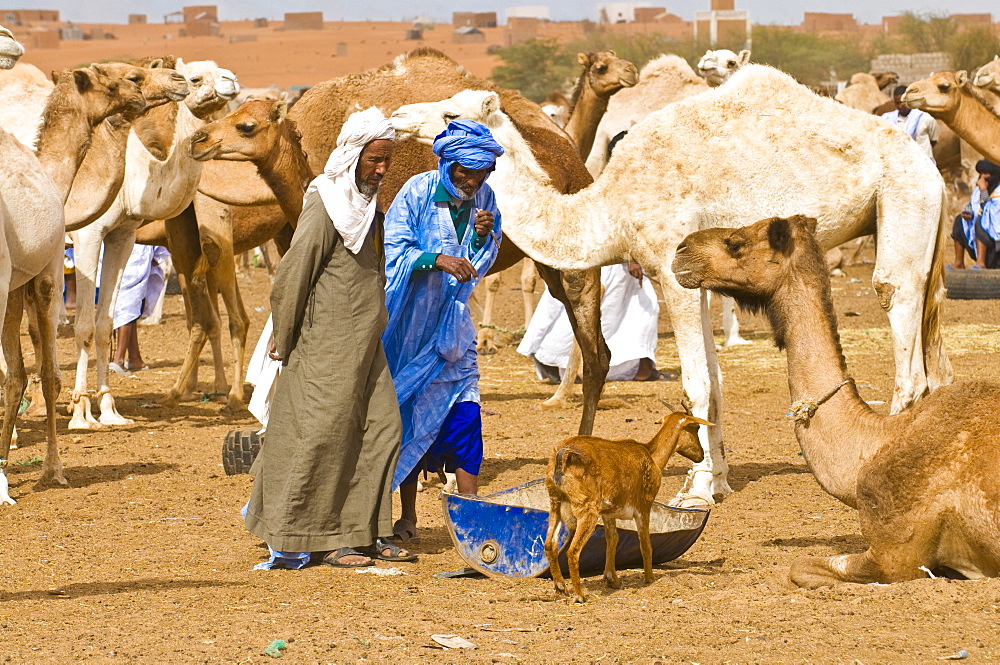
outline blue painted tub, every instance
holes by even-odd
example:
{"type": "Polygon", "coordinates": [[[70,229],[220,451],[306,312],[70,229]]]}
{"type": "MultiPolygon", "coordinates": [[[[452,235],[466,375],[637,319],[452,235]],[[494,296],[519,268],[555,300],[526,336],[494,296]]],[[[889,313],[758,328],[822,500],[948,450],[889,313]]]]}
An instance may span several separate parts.
{"type": "MultiPolygon", "coordinates": [[[[470,566],[489,576],[536,577],[549,575],[549,564],[544,552],[544,542],[547,530],[549,498],[542,478],[522,485],[485,496],[441,493],[445,522],[458,552],[470,566]]],[[[691,547],[703,531],[710,511],[706,509],[685,509],[654,502],[651,512],[651,540],[654,564],[660,564],[676,559],[691,547]]],[[[631,521],[618,521],[619,540],[615,564],[618,570],[641,567],[642,561],[637,534],[631,521]]],[[[603,572],[605,561],[605,535],[603,526],[599,525],[581,552],[580,570],[583,575],[603,572]]],[[[569,540],[566,525],[560,524],[557,537],[561,553],[560,561],[564,574],[568,575],[565,550],[569,540]]]]}

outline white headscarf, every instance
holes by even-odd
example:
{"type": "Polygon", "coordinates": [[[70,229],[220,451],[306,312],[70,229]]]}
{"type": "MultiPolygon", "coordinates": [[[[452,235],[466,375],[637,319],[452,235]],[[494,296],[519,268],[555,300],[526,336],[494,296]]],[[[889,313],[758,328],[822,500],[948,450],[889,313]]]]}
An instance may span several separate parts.
{"type": "Polygon", "coordinates": [[[374,218],[377,204],[377,194],[370,199],[360,192],[355,181],[355,171],[362,151],[367,144],[375,140],[395,138],[395,132],[383,114],[375,106],[363,111],[355,112],[347,119],[337,140],[337,146],[330,155],[323,172],[312,181],[306,191],[306,198],[314,191],[319,192],[327,212],[348,250],[355,254],[359,251],[374,218]]]}

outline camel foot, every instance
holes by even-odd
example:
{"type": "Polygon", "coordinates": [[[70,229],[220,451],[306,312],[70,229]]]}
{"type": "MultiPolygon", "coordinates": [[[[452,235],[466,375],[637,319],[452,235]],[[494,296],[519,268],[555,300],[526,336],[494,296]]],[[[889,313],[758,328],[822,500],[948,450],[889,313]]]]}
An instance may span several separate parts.
{"type": "Polygon", "coordinates": [[[477,344],[477,355],[493,355],[497,353],[499,349],[492,339],[489,339],[477,344]]]}
{"type": "Polygon", "coordinates": [[[101,425],[92,414],[90,398],[85,396],[79,396],[72,405],[72,417],[67,428],[71,430],[86,430],[99,429],[101,425]]]}
{"type": "Polygon", "coordinates": [[[554,396],[544,401],[534,404],[535,408],[539,410],[545,410],[566,409],[573,408],[574,404],[567,399],[559,398],[554,396]]]}
{"type": "Polygon", "coordinates": [[[226,404],[220,411],[223,413],[231,415],[240,413],[245,409],[243,399],[233,395],[229,395],[226,404]]]}
{"type": "Polygon", "coordinates": [[[135,424],[133,420],[124,417],[117,411],[113,396],[109,393],[105,393],[101,398],[100,409],[101,407],[101,415],[99,421],[102,425],[114,425],[118,426],[135,424]]]}
{"type": "Polygon", "coordinates": [[[57,465],[59,466],[43,467],[42,475],[38,481],[38,485],[48,484],[54,482],[62,486],[70,486],[63,474],[62,464],[57,465]]]}
{"type": "Polygon", "coordinates": [[[710,470],[693,469],[689,473],[685,487],[670,501],[669,505],[684,508],[702,508],[715,505],[717,496],[720,500],[732,492],[723,474],[716,475],[710,470]]]}
{"type": "Polygon", "coordinates": [[[194,392],[187,390],[183,392],[178,391],[176,388],[172,388],[162,401],[163,405],[171,408],[175,408],[183,401],[191,401],[195,399],[194,392]]]}
{"type": "Polygon", "coordinates": [[[725,340],[722,347],[730,347],[735,346],[748,345],[752,344],[752,341],[745,339],[741,337],[737,336],[737,337],[725,340]]]}
{"type": "Polygon", "coordinates": [[[10,447],[11,450],[18,449],[17,441],[18,437],[16,426],[12,433],[12,437],[10,447]]]}

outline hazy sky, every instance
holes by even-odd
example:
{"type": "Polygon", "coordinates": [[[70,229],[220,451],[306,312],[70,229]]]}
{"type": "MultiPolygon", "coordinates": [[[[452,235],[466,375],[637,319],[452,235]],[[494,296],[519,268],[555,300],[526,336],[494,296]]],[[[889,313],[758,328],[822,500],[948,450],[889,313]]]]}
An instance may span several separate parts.
{"type": "MultiPolygon", "coordinates": [[[[496,11],[502,22],[504,9],[511,6],[548,4],[553,20],[596,19],[596,2],[585,0],[558,0],[546,3],[535,0],[510,1],[498,0],[392,0],[358,2],[346,2],[342,0],[284,0],[280,2],[261,0],[222,0],[214,3],[210,0],[181,0],[175,4],[161,0],[2,0],[5,7],[48,9],[59,9],[63,19],[84,22],[124,23],[128,13],[148,13],[152,22],[159,22],[164,11],[176,11],[186,4],[217,4],[222,21],[259,17],[280,18],[285,11],[323,11],[325,20],[401,20],[419,15],[436,20],[449,21],[453,11],[496,11]]],[[[758,23],[799,24],[805,11],[852,13],[862,23],[878,23],[882,15],[893,15],[903,11],[929,11],[939,13],[994,13],[994,21],[1000,20],[1000,4],[995,0],[892,0],[881,2],[863,0],[736,0],[736,8],[750,10],[752,22],[758,23]]],[[[653,0],[649,6],[661,6],[687,20],[692,20],[695,11],[709,8],[709,0],[669,0],[664,2],[653,0]]]]}

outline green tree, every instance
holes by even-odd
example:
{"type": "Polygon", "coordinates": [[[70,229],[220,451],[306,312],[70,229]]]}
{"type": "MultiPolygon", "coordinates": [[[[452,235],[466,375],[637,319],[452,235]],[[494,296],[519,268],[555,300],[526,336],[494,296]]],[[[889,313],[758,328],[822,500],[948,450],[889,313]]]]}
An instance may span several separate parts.
{"type": "Polygon", "coordinates": [[[568,81],[575,79],[577,68],[575,55],[570,55],[552,39],[532,39],[497,51],[497,55],[506,63],[495,67],[490,78],[499,86],[520,91],[522,95],[536,102],[542,102],[551,91],[564,89],[568,81]]]}
{"type": "Polygon", "coordinates": [[[859,71],[868,71],[870,56],[856,42],[794,32],[785,28],[758,25],[753,28],[753,46],[751,60],[756,63],[767,64],[787,72],[802,84],[813,85],[829,80],[831,70],[842,78],[859,71]]]}
{"type": "Polygon", "coordinates": [[[989,27],[983,27],[963,30],[954,36],[949,43],[947,50],[951,58],[953,70],[967,70],[971,76],[974,71],[991,60],[1000,50],[1000,40],[997,36],[989,27]]]}

